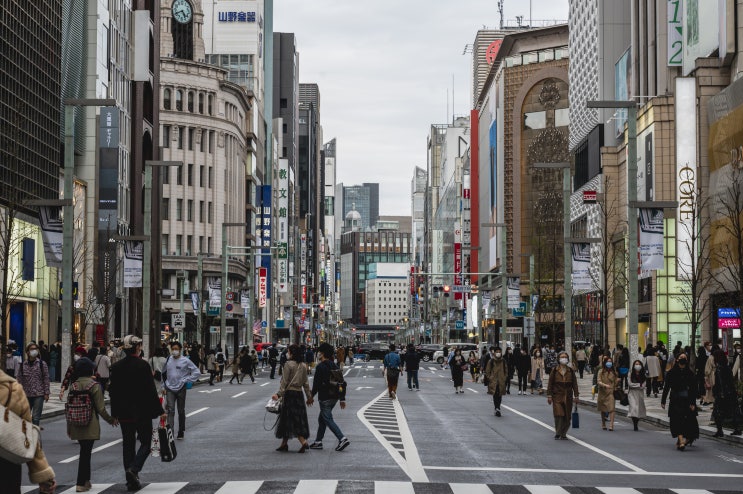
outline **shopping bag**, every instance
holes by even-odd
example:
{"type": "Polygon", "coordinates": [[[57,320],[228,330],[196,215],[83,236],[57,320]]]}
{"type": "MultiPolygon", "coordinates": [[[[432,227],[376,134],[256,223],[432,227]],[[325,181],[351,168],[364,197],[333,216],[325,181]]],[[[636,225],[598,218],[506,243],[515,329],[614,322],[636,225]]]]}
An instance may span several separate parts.
{"type": "Polygon", "coordinates": [[[577,404],[576,404],[572,413],[572,418],[571,416],[572,422],[572,428],[576,428],[575,429],[579,428],[579,416],[577,404]]]}
{"type": "Polygon", "coordinates": [[[154,457],[160,457],[160,453],[159,438],[158,429],[154,428],[152,431],[151,450],[150,454],[154,457]]]}
{"type": "Polygon", "coordinates": [[[158,435],[160,451],[160,457],[163,462],[171,462],[176,458],[177,454],[172,427],[166,425],[158,428],[158,435]]]}

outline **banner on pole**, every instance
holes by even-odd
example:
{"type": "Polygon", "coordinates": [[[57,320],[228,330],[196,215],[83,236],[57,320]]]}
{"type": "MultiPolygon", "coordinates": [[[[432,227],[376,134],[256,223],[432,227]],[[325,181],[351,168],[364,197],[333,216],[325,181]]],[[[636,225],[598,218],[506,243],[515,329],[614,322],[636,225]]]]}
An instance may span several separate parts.
{"type": "Polygon", "coordinates": [[[267,270],[264,266],[259,269],[259,307],[264,308],[267,303],[267,270]]]}
{"type": "Polygon", "coordinates": [[[220,307],[221,301],[221,278],[217,277],[213,277],[207,280],[209,296],[209,305],[212,307],[220,307]]]}
{"type": "Polygon", "coordinates": [[[198,315],[200,311],[200,300],[199,293],[196,291],[191,291],[189,295],[190,295],[193,310],[194,314],[198,315]]]}
{"type": "Polygon", "coordinates": [[[520,277],[508,277],[507,280],[507,290],[508,294],[507,307],[509,309],[518,309],[520,306],[520,277]]]}
{"type": "Polygon", "coordinates": [[[42,206],[39,210],[39,218],[42,234],[43,244],[47,266],[60,268],[62,267],[63,233],[63,221],[61,215],[61,207],[54,207],[42,206]]]}
{"type": "Polygon", "coordinates": [[[143,253],[144,247],[142,241],[124,241],[124,259],[123,263],[124,273],[124,288],[137,288],[143,286],[143,253]]]}
{"type": "Polygon", "coordinates": [[[640,208],[639,211],[639,236],[640,266],[641,270],[647,271],[654,270],[662,270],[664,267],[664,248],[663,244],[664,230],[664,213],[663,209],[640,208]]]}
{"type": "Polygon", "coordinates": [[[592,287],[592,282],[590,274],[590,243],[574,243],[572,246],[572,285],[573,291],[590,291],[592,287]]]}

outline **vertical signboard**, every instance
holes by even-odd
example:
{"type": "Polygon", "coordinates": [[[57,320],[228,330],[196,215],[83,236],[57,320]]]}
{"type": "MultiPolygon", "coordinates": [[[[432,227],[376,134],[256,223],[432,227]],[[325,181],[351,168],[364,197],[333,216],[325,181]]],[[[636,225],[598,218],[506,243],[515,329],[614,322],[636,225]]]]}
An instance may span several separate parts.
{"type": "Polygon", "coordinates": [[[520,277],[507,277],[507,309],[518,309],[520,306],[520,277]]]}
{"type": "Polygon", "coordinates": [[[61,268],[62,264],[63,236],[63,224],[60,207],[53,207],[43,206],[39,208],[39,220],[42,234],[43,244],[47,266],[61,268]]]}
{"type": "Polygon", "coordinates": [[[124,287],[127,288],[143,287],[143,253],[144,249],[143,242],[137,241],[126,241],[124,244],[124,260],[123,264],[124,274],[124,287]]]}
{"type": "Polygon", "coordinates": [[[667,66],[683,66],[683,0],[667,0],[667,66]]]}
{"type": "Polygon", "coordinates": [[[268,291],[267,284],[267,269],[264,267],[259,267],[259,307],[264,308],[267,304],[267,295],[268,291]]]}
{"type": "Polygon", "coordinates": [[[663,209],[640,208],[639,211],[639,240],[640,262],[640,269],[644,271],[659,270],[664,269],[664,248],[663,244],[664,230],[664,213],[663,209]]]}
{"type": "MultiPolygon", "coordinates": [[[[261,265],[266,271],[267,280],[271,278],[271,259],[272,233],[272,189],[271,185],[263,185],[261,188],[261,209],[260,213],[261,219],[261,228],[259,236],[260,245],[264,247],[261,251],[261,265]]],[[[271,288],[270,283],[267,283],[266,294],[267,299],[271,297],[271,288]]]]}
{"type": "Polygon", "coordinates": [[[684,45],[683,60],[683,75],[686,76],[695,70],[697,58],[710,56],[719,46],[719,31],[713,27],[719,26],[719,2],[712,0],[684,0],[683,13],[683,24],[685,30],[683,34],[684,45]]]}
{"type": "MultiPolygon", "coordinates": [[[[461,227],[457,226],[455,228],[454,251],[454,285],[457,286],[462,285],[461,272],[462,274],[462,238],[461,227]]],[[[462,300],[462,293],[458,291],[455,291],[454,296],[455,300],[462,300]]]]}
{"type": "Polygon", "coordinates": [[[119,143],[120,137],[120,114],[117,107],[102,107],[100,111],[99,126],[99,143],[98,212],[97,280],[96,293],[97,300],[104,304],[110,304],[115,301],[116,287],[116,252],[114,246],[109,242],[110,237],[117,234],[118,202],[119,143]]]}
{"type": "Polygon", "coordinates": [[[677,214],[676,239],[677,278],[685,280],[690,278],[690,273],[692,249],[692,229],[694,224],[696,183],[696,158],[697,154],[696,139],[697,120],[696,107],[696,82],[694,78],[683,78],[679,77],[675,81],[676,160],[677,164],[676,175],[676,188],[678,205],[677,214]]]}
{"type": "Polygon", "coordinates": [[[288,289],[288,231],[289,233],[288,218],[289,201],[288,194],[289,186],[288,173],[289,164],[288,159],[279,159],[278,182],[278,190],[276,191],[278,212],[276,216],[278,224],[277,226],[278,244],[278,273],[277,280],[279,293],[286,293],[288,289]]]}
{"type": "Polygon", "coordinates": [[[590,262],[591,256],[589,243],[572,243],[572,287],[575,292],[584,291],[590,291],[592,287],[592,282],[590,274],[590,262]]]}

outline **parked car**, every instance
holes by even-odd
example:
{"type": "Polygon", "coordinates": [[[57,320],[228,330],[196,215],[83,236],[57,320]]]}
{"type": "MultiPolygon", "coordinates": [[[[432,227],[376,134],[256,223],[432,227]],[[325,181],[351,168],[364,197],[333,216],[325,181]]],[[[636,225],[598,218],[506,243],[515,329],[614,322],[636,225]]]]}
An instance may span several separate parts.
{"type": "Polygon", "coordinates": [[[423,344],[416,347],[417,352],[420,354],[421,358],[424,362],[428,362],[434,359],[434,353],[437,351],[443,351],[443,345],[437,344],[423,344]]]}
{"type": "Polygon", "coordinates": [[[389,351],[389,344],[383,343],[371,342],[373,343],[362,343],[359,348],[357,353],[366,355],[366,361],[377,359],[382,360],[389,351]]]}
{"type": "MultiPolygon", "coordinates": [[[[468,356],[470,351],[478,352],[478,347],[476,344],[464,343],[451,343],[447,345],[449,348],[449,352],[453,352],[457,348],[461,349],[462,354],[466,357],[468,356]]],[[[433,358],[438,364],[443,364],[444,362],[443,350],[439,350],[434,353],[433,358]]]]}

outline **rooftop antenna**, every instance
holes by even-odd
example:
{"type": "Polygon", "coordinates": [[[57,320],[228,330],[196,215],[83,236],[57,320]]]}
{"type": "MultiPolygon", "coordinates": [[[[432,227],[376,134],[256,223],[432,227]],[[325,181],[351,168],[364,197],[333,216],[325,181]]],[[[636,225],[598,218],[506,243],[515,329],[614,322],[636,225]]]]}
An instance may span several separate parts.
{"type": "Polygon", "coordinates": [[[500,16],[500,29],[502,30],[504,27],[504,0],[498,0],[498,9],[500,16]]]}

